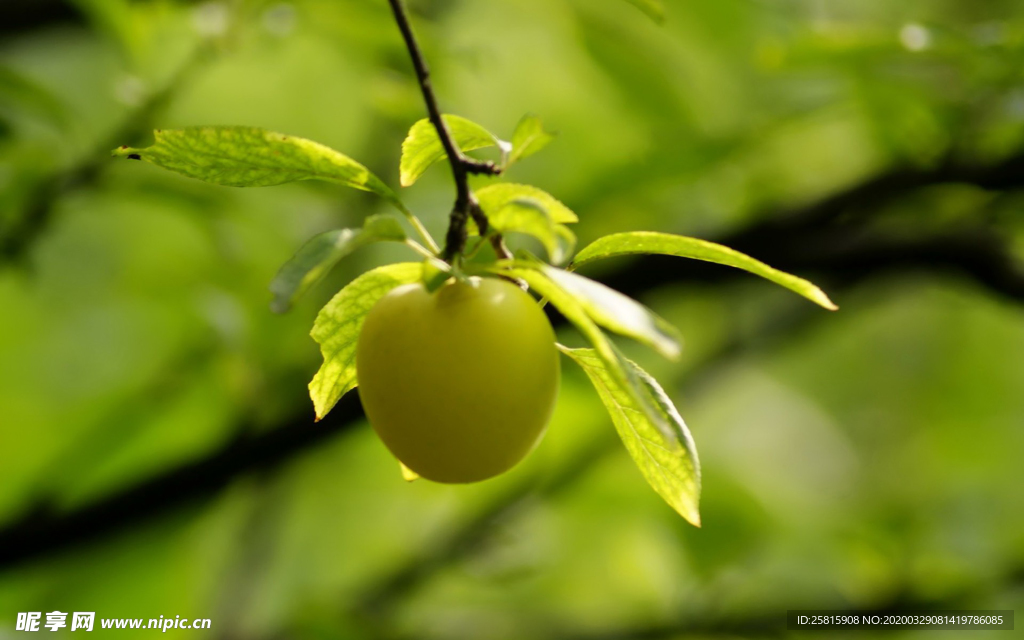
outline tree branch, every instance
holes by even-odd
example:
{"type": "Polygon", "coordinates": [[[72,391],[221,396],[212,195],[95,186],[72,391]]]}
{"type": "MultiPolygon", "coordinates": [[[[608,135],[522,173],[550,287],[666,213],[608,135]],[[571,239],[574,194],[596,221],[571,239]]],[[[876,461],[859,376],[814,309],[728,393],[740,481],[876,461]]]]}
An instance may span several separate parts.
{"type": "Polygon", "coordinates": [[[845,214],[857,212],[870,213],[873,206],[922,188],[944,184],[965,184],[992,191],[1018,189],[1024,187],[1024,149],[1013,154],[987,164],[966,163],[950,157],[935,167],[925,168],[892,167],[881,173],[826,197],[811,205],[788,212],[778,212],[746,230],[747,234],[783,234],[794,228],[804,228],[837,220],[845,214]]]}
{"type": "MultiPolygon", "coordinates": [[[[496,175],[502,170],[492,162],[473,159],[466,156],[456,143],[442,116],[433,90],[428,66],[416,40],[401,0],[389,0],[390,6],[411,58],[429,117],[445,150],[456,186],[456,199],[452,210],[442,258],[450,262],[463,251],[467,238],[466,225],[471,216],[479,228],[481,236],[487,234],[489,224],[468,184],[468,175],[474,173],[496,175]]],[[[500,235],[496,238],[495,249],[503,259],[511,257],[501,243],[500,235]]]]}
{"type": "Polygon", "coordinates": [[[178,466],[117,492],[67,512],[56,512],[46,503],[37,504],[31,511],[0,529],[0,568],[11,568],[45,555],[113,535],[174,508],[215,494],[243,474],[274,469],[299,454],[352,429],[359,424],[363,416],[356,394],[349,394],[338,404],[327,418],[315,423],[307,410],[291,418],[281,427],[254,435],[255,430],[246,425],[238,430],[239,435],[230,442],[207,456],[178,466]]]}

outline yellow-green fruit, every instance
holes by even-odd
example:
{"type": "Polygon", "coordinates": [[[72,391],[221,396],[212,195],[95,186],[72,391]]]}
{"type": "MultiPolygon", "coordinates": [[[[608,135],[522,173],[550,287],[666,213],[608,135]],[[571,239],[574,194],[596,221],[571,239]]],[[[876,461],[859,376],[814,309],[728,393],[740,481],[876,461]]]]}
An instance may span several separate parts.
{"type": "Polygon", "coordinates": [[[487,479],[508,470],[528,454],[542,436],[553,409],[559,381],[559,361],[553,331],[543,311],[529,295],[505,280],[472,278],[465,282],[450,282],[431,294],[419,283],[400,286],[388,293],[369,311],[358,339],[356,356],[360,398],[371,425],[388,448],[405,465],[426,479],[447,483],[464,483],[487,479]]]}

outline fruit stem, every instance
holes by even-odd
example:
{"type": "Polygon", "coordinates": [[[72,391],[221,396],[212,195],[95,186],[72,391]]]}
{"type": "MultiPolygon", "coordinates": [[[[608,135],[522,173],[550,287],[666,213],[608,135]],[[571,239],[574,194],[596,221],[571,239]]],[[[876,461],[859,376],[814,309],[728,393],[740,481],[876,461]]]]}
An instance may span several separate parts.
{"type": "Polygon", "coordinates": [[[402,206],[402,211],[417,233],[426,244],[430,251],[435,255],[439,255],[441,251],[440,248],[422,223],[420,219],[402,206]]]}
{"type": "MultiPolygon", "coordinates": [[[[411,58],[428,113],[429,120],[433,125],[448,157],[456,187],[456,199],[451,213],[442,256],[449,264],[464,250],[467,238],[466,224],[471,217],[475,221],[482,235],[486,234],[488,226],[487,219],[469,186],[468,178],[469,174],[499,175],[503,168],[492,162],[473,159],[466,156],[456,144],[451,133],[443,119],[432,86],[429,70],[411,27],[402,0],[389,0],[390,6],[411,58]]],[[[500,236],[495,234],[492,238],[492,245],[500,258],[511,257],[500,236]]]]}
{"type": "Polygon", "coordinates": [[[435,258],[436,254],[432,252],[425,247],[414,240],[410,239],[406,239],[405,242],[406,245],[411,248],[422,256],[426,258],[435,258]]]}

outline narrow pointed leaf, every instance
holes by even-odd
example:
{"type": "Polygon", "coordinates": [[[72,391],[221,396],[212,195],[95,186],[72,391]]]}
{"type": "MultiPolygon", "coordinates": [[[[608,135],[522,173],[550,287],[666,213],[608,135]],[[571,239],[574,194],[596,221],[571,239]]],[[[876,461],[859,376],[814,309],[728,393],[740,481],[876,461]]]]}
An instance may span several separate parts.
{"type": "Polygon", "coordinates": [[[495,272],[524,281],[536,292],[551,302],[569,322],[571,322],[590,343],[605,362],[607,367],[618,374],[625,383],[627,374],[621,364],[617,350],[580,302],[571,294],[564,290],[533,265],[495,272]]]}
{"type": "Polygon", "coordinates": [[[625,255],[642,254],[661,254],[701,260],[738,268],[762,277],[793,291],[827,309],[834,310],[838,308],[822,290],[809,281],[773,268],[753,258],[731,248],[711,242],[690,237],[654,232],[627,232],[604,236],[581,250],[573,260],[574,267],[599,259],[625,255]]]}
{"type": "MultiPolygon", "coordinates": [[[[402,152],[400,162],[400,183],[404,188],[411,185],[433,164],[448,157],[433,125],[428,119],[422,119],[413,125],[402,145],[402,152]]],[[[463,152],[497,145],[505,151],[507,144],[482,126],[462,117],[453,115],[443,115],[442,117],[453,137],[456,144],[463,152]]]]}
{"type": "Polygon", "coordinates": [[[491,227],[502,233],[524,233],[536,238],[544,247],[552,263],[561,264],[571,253],[575,244],[575,236],[568,228],[553,221],[547,208],[540,202],[531,198],[520,198],[510,202],[487,217],[491,227]]]}
{"type": "Polygon", "coordinates": [[[335,405],[342,396],[357,386],[357,377],[355,357],[356,342],[366,315],[376,302],[395,287],[420,280],[422,273],[421,263],[395,263],[366,272],[348,284],[324,306],[316,318],[311,335],[319,345],[324,361],[321,367],[309,385],[310,395],[315,407],[317,420],[322,419],[335,405]]]}
{"type": "Polygon", "coordinates": [[[577,274],[537,263],[537,267],[552,282],[575,299],[595,322],[611,331],[634,339],[653,348],[667,358],[676,359],[680,354],[680,337],[676,329],[645,306],[607,286],[577,274]]]}
{"type": "MultiPolygon", "coordinates": [[[[623,388],[630,390],[639,398],[643,397],[643,386],[609,338],[604,333],[581,302],[571,293],[562,288],[543,271],[536,268],[536,263],[494,272],[524,281],[540,295],[547,299],[561,314],[579,330],[592,346],[608,370],[623,388]]],[[[673,428],[655,411],[648,411],[649,419],[669,442],[674,438],[673,428]]]]}
{"type": "Polygon", "coordinates": [[[581,364],[599,392],[627,449],[652,487],[689,522],[699,526],[700,520],[698,508],[700,488],[699,464],[693,442],[685,425],[658,384],[637,366],[624,358],[591,318],[580,302],[550,279],[546,273],[533,268],[511,268],[501,273],[524,280],[539,294],[548,299],[569,321],[575,325],[594,348],[577,350],[563,349],[568,355],[581,364]]]}
{"type": "Polygon", "coordinates": [[[508,162],[510,164],[539,152],[555,138],[554,134],[545,131],[539,117],[528,114],[521,119],[517,125],[512,136],[511,143],[512,149],[509,155],[508,162]]]}
{"type": "Polygon", "coordinates": [[[639,390],[623,386],[616,374],[608,369],[603,359],[592,349],[572,349],[560,347],[563,352],[580,365],[595,387],[613,422],[628,452],[652,488],[685,519],[696,526],[700,526],[699,501],[701,487],[700,466],[695,445],[685,423],[664,391],[652,377],[631,361],[626,361],[626,365],[639,383],[639,390]],[[671,426],[671,437],[666,439],[662,431],[650,419],[651,412],[660,417],[663,423],[671,426]]]}
{"type": "Polygon", "coordinates": [[[396,194],[364,166],[347,156],[324,145],[305,139],[251,127],[228,126],[224,127],[192,127],[180,130],[155,130],[155,144],[146,148],[119,147],[112,152],[113,156],[146,161],[189,177],[224,186],[245,187],[271,186],[301,180],[324,180],[375,193],[404,210],[396,194]]]}
{"type": "Polygon", "coordinates": [[[396,219],[385,216],[369,216],[361,229],[335,229],[316,235],[303,245],[294,256],[281,267],[269,288],[274,295],[271,307],[274,312],[281,313],[287,311],[297,298],[326,276],[339,261],[361,247],[375,242],[386,241],[402,242],[407,238],[404,230],[396,219]]]}

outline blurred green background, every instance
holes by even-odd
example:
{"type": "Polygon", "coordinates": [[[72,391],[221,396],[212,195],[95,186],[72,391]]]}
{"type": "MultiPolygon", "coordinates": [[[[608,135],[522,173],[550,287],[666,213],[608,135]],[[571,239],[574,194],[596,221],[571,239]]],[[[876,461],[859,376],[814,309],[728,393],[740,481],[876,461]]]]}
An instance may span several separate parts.
{"type": "MultiPolygon", "coordinates": [[[[617,261],[587,271],[644,301],[682,329],[686,342],[683,363],[669,363],[624,343],[628,353],[661,379],[694,433],[704,468],[703,529],[692,529],[650,490],[620,445],[594,391],[568,361],[555,419],[543,444],[511,474],[469,487],[407,483],[348,398],[325,423],[315,425],[305,386],[320,361],[309,331],[317,309],[356,273],[383,262],[410,258],[403,249],[368,249],[351,258],[286,316],[270,313],[267,285],[282,262],[316,231],[354,224],[387,206],[368,195],[318,183],[245,190],[211,186],[107,155],[119,143],[148,143],[150,129],[202,124],[249,124],[318,140],[358,159],[396,186],[399,144],[424,109],[385,0],[174,2],[170,0],[3,0],[0,17],[0,638],[12,637],[18,611],[96,611],[98,617],[210,617],[213,630],[169,634],[229,639],[342,638],[502,639],[736,637],[784,635],[786,609],[1021,608],[1024,590],[1024,215],[1024,7],[1017,0],[666,0],[663,24],[624,0],[417,0],[409,2],[443,108],[507,136],[523,113],[536,113],[560,136],[547,150],[514,167],[507,179],[542,186],[578,212],[581,244],[609,232],[649,228],[719,239],[822,284],[842,309],[833,315],[757,278],[675,260],[617,261]]],[[[402,195],[440,237],[453,194],[447,169],[438,165],[402,195]]],[[[974,637],[968,632],[905,632],[912,638],[974,637]]]]}

